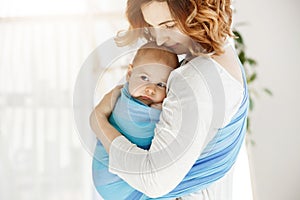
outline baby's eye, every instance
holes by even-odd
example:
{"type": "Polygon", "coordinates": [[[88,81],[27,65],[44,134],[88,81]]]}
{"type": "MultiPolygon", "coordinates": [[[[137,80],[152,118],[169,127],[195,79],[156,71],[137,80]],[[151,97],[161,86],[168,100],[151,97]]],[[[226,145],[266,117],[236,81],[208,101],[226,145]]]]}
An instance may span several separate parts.
{"type": "Polygon", "coordinates": [[[156,86],[163,88],[167,87],[166,86],[166,84],[161,82],[156,84],[158,85],[156,86]]]}
{"type": "Polygon", "coordinates": [[[140,77],[143,81],[149,81],[149,78],[147,76],[143,75],[140,77]]]}

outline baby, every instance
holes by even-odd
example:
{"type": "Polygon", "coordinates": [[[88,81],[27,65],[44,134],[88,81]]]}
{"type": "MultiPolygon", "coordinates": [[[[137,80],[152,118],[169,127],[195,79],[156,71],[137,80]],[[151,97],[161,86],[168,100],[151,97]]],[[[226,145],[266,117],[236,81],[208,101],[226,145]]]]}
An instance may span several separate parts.
{"type": "MultiPolygon", "coordinates": [[[[139,48],[133,60],[132,64],[129,64],[126,78],[127,82],[121,90],[121,94],[117,101],[110,117],[109,122],[129,140],[134,144],[144,149],[149,149],[154,135],[155,126],[159,119],[162,103],[166,95],[166,84],[171,71],[179,66],[178,57],[164,46],[157,46],[154,42],[150,42],[139,48]]],[[[109,158],[107,153],[102,144],[98,140],[94,155],[92,169],[94,184],[99,194],[106,200],[114,200],[123,195],[124,191],[124,199],[126,199],[125,192],[133,188],[116,175],[109,172],[108,167],[109,158]]]]}
{"type": "Polygon", "coordinates": [[[161,46],[157,46],[153,41],[142,46],[137,52],[133,60],[132,64],[129,65],[127,73],[128,88],[131,96],[149,106],[161,109],[161,105],[163,101],[166,96],[166,84],[170,73],[173,69],[177,68],[179,64],[178,60],[177,55],[172,53],[165,47],[161,46]]]}

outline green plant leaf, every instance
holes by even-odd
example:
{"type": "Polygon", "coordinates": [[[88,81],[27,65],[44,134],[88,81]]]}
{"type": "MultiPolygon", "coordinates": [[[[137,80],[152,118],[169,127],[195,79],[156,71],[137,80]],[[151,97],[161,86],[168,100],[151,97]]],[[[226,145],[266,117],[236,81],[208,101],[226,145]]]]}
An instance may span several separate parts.
{"type": "Polygon", "coordinates": [[[254,103],[252,98],[251,97],[250,95],[249,100],[249,107],[250,111],[252,111],[254,106],[254,103]]]}
{"type": "Polygon", "coordinates": [[[248,116],[247,121],[247,127],[246,127],[248,134],[251,134],[250,125],[250,118],[248,116]]]}
{"type": "Polygon", "coordinates": [[[243,38],[239,32],[235,30],[233,32],[236,37],[237,35],[237,38],[235,38],[235,41],[240,44],[244,44],[243,38]]]}
{"type": "Polygon", "coordinates": [[[255,146],[256,144],[254,140],[252,138],[250,141],[252,146],[255,146]]]}
{"type": "Polygon", "coordinates": [[[254,72],[247,81],[249,83],[253,82],[257,77],[257,73],[255,72],[254,72]]]}
{"type": "Polygon", "coordinates": [[[264,88],[264,93],[265,91],[268,95],[273,96],[273,94],[268,88],[264,88]]]}
{"type": "Polygon", "coordinates": [[[247,62],[250,64],[248,65],[255,66],[257,65],[257,63],[254,59],[250,58],[247,58],[247,62]]]}
{"type": "Polygon", "coordinates": [[[238,54],[238,56],[242,64],[243,64],[243,66],[246,61],[245,53],[246,52],[242,51],[238,54]]]}

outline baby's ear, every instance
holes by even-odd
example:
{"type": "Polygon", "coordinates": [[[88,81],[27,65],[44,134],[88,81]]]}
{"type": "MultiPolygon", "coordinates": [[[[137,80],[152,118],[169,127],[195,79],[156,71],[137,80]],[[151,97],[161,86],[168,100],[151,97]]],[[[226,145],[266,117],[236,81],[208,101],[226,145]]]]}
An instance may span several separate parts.
{"type": "Polygon", "coordinates": [[[133,66],[134,65],[130,64],[128,66],[127,72],[126,81],[128,81],[130,77],[132,72],[133,66]]]}

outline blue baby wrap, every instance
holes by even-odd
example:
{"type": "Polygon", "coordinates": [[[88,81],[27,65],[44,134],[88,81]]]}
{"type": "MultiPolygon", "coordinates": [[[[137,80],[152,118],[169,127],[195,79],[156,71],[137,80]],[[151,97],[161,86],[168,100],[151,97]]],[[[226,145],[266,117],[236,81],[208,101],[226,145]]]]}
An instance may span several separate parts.
{"type": "Polygon", "coordinates": [[[128,83],[126,83],[121,91],[121,95],[117,102],[111,115],[109,119],[110,123],[131,142],[144,149],[149,149],[154,133],[155,124],[158,122],[161,111],[157,109],[152,108],[148,106],[136,99],[131,96],[128,91],[128,83]]]}
{"type": "MultiPolygon", "coordinates": [[[[244,83],[245,87],[244,96],[240,108],[226,127],[219,129],[215,136],[207,145],[191,169],[178,186],[169,193],[157,199],[172,199],[183,196],[207,187],[212,183],[221,178],[230,170],[236,160],[238,153],[243,142],[246,130],[247,115],[248,109],[248,93],[244,76],[244,83]]],[[[126,86],[122,91],[121,96],[110,118],[111,123],[132,142],[145,149],[149,148],[154,132],[155,123],[159,120],[160,111],[146,106],[139,102],[132,99],[128,93],[126,86]],[[140,116],[145,115],[145,117],[140,116]]],[[[94,152],[93,167],[93,177],[95,186],[100,195],[106,200],[126,199],[127,200],[138,200],[151,199],[142,193],[134,189],[116,175],[112,174],[108,172],[108,155],[99,141],[94,152]]]]}
{"type": "MultiPolygon", "coordinates": [[[[126,83],[122,89],[121,94],[119,98],[109,119],[109,122],[121,133],[129,140],[141,148],[145,149],[149,149],[152,139],[154,135],[155,124],[158,122],[161,111],[157,109],[152,108],[137,100],[132,97],[131,96],[128,91],[128,83],[126,83]]],[[[93,161],[93,177],[95,186],[97,190],[105,200],[108,199],[116,200],[122,199],[134,189],[116,175],[112,174],[108,171],[108,155],[106,151],[100,141],[97,141],[96,149],[95,149],[93,161]]]]}

